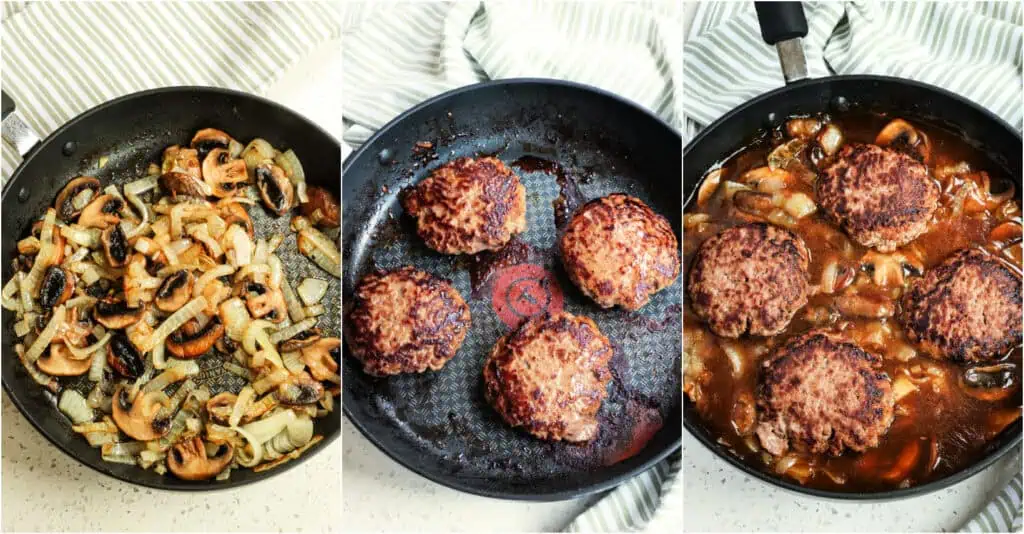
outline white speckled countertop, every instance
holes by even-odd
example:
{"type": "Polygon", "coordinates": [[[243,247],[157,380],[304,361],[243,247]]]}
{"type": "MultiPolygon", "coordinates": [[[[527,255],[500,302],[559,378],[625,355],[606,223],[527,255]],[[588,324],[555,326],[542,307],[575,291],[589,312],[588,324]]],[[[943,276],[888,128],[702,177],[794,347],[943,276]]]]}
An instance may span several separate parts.
{"type": "MultiPolygon", "coordinates": [[[[268,480],[236,489],[195,494],[154,490],[132,485],[93,471],[62,453],[33,428],[4,393],[2,415],[2,476],[0,482],[2,493],[2,531],[200,531],[258,531],[313,532],[336,531],[341,523],[340,497],[341,443],[336,441],[302,464],[268,480]],[[129,512],[115,512],[114,506],[129,512]]],[[[308,117],[337,138],[341,139],[341,112],[336,92],[341,76],[340,43],[336,41],[324,44],[286,72],[282,79],[267,91],[266,96],[308,117]]]]}

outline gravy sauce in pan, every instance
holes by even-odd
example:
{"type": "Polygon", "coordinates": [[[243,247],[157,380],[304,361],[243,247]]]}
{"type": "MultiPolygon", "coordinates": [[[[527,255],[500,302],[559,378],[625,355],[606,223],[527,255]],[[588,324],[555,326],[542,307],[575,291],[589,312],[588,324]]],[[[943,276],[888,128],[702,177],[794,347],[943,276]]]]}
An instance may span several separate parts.
{"type": "Polygon", "coordinates": [[[952,474],[983,458],[992,439],[1021,415],[1021,347],[1015,348],[992,363],[960,364],[927,358],[907,339],[895,317],[882,309],[898,310],[902,292],[915,279],[959,249],[976,246],[1003,260],[1019,277],[1022,263],[1020,195],[1007,175],[980,152],[950,132],[915,121],[889,146],[924,158],[941,191],[939,206],[925,234],[888,255],[861,246],[825,220],[813,199],[816,168],[825,168],[841,134],[841,142],[872,143],[895,117],[866,114],[796,118],[759,137],[716,169],[707,172],[698,192],[685,207],[683,265],[688,269],[700,244],[725,228],[753,221],[767,221],[800,234],[811,252],[809,301],[781,334],[770,337],[743,336],[735,340],[715,336],[695,315],[687,302],[684,309],[684,389],[711,434],[743,462],[810,487],[842,491],[876,491],[913,486],[952,474]],[[838,457],[791,452],[777,458],[763,450],[755,434],[757,382],[762,363],[784,340],[815,327],[841,331],[863,349],[882,356],[896,396],[895,420],[878,447],[859,453],[848,451],[838,457]],[[768,193],[752,203],[750,191],[768,193]]]}

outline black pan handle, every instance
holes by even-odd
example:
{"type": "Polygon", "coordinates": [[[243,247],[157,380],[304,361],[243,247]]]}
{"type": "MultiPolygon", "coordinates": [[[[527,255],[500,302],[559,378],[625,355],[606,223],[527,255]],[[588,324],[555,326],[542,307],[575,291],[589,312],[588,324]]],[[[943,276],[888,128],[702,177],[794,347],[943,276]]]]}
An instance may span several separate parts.
{"type": "Polygon", "coordinates": [[[801,40],[808,34],[808,26],[801,2],[755,2],[755,9],[757,13],[762,36],[766,43],[776,45],[785,80],[787,84],[807,78],[807,67],[801,40]]]}
{"type": "Polygon", "coordinates": [[[2,106],[2,116],[0,116],[2,137],[16,149],[21,156],[26,156],[40,141],[40,136],[17,115],[15,101],[4,91],[0,91],[0,99],[2,106]]]}

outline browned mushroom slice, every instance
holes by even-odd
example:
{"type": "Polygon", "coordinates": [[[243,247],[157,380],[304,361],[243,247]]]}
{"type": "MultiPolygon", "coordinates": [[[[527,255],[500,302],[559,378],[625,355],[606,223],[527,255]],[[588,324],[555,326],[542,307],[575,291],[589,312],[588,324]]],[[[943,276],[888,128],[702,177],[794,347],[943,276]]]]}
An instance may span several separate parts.
{"type": "Polygon", "coordinates": [[[339,367],[340,357],[340,338],[332,337],[321,339],[315,343],[302,349],[303,360],[309,369],[310,373],[316,380],[340,383],[339,367]]]}
{"type": "Polygon", "coordinates": [[[80,176],[68,182],[58,195],[55,202],[57,217],[67,223],[71,223],[100,191],[101,185],[97,178],[86,176],[80,176]]]}
{"type": "Polygon", "coordinates": [[[960,384],[963,391],[972,397],[989,402],[995,402],[1000,401],[1019,391],[1017,378],[1018,372],[1014,363],[999,363],[994,365],[977,366],[966,369],[960,376],[960,384]]]}
{"type": "Polygon", "coordinates": [[[131,438],[141,441],[149,441],[164,436],[170,429],[170,419],[158,417],[162,408],[168,406],[170,402],[166,394],[159,390],[139,393],[133,402],[129,397],[124,385],[120,385],[115,391],[112,404],[112,418],[119,429],[131,438]]]}
{"type": "Polygon", "coordinates": [[[251,315],[255,318],[263,318],[276,323],[282,322],[287,316],[287,308],[281,289],[274,290],[266,285],[257,282],[249,281],[244,286],[246,305],[251,315]]]}
{"type": "Polygon", "coordinates": [[[124,202],[119,198],[109,194],[105,194],[93,199],[82,211],[78,220],[78,224],[84,227],[93,227],[103,229],[120,222],[120,212],[124,206],[124,202]]]}
{"type": "Polygon", "coordinates": [[[53,343],[45,354],[37,360],[37,366],[45,373],[52,376],[78,376],[84,374],[89,370],[91,363],[91,358],[75,359],[65,343],[53,343]]]}
{"type": "Polygon", "coordinates": [[[254,228],[251,220],[245,208],[239,203],[232,202],[227,204],[223,208],[223,219],[228,227],[233,224],[239,224],[243,226],[251,239],[254,235],[254,228]]]}
{"type": "Polygon", "coordinates": [[[52,265],[46,270],[39,289],[39,301],[44,310],[49,310],[63,303],[74,293],[75,283],[73,276],[58,265],[52,265]]]}
{"type": "Polygon", "coordinates": [[[202,177],[201,176],[200,160],[198,156],[198,151],[194,149],[184,148],[177,145],[173,145],[164,150],[161,170],[161,174],[166,174],[172,172],[178,172],[198,178],[202,177]]]}
{"type": "MultiPolygon", "coordinates": [[[[206,406],[207,412],[212,420],[218,424],[227,425],[237,399],[236,395],[229,392],[223,392],[207,400],[206,406]]],[[[240,420],[240,424],[248,423],[261,417],[278,405],[277,400],[271,395],[267,395],[258,401],[250,402],[240,420]]]]}
{"type": "Polygon", "coordinates": [[[881,146],[888,146],[896,150],[904,152],[926,164],[930,164],[931,154],[931,145],[927,135],[915,128],[905,120],[895,119],[890,122],[880,131],[875,140],[875,144],[881,146]]]}
{"type": "Polygon", "coordinates": [[[276,394],[277,399],[284,405],[303,405],[312,404],[318,401],[323,397],[324,391],[324,387],[319,381],[315,380],[308,374],[304,372],[290,374],[288,378],[277,387],[276,394]]]}
{"type": "Polygon", "coordinates": [[[298,350],[318,342],[321,338],[321,333],[318,328],[311,328],[311,329],[300,332],[288,339],[281,342],[279,348],[281,352],[290,352],[298,350]]]}
{"type": "Polygon", "coordinates": [[[110,366],[122,376],[133,379],[138,377],[144,372],[144,366],[143,357],[123,332],[116,332],[110,340],[107,346],[107,361],[110,366]]]}
{"type": "Polygon", "coordinates": [[[256,184],[264,204],[267,209],[278,216],[284,215],[292,208],[294,192],[293,187],[284,170],[270,161],[266,161],[255,167],[255,174],[256,184]]]}
{"type": "Polygon", "coordinates": [[[184,173],[172,171],[162,174],[157,183],[165,190],[169,192],[172,198],[176,198],[180,196],[204,198],[212,194],[210,187],[201,178],[184,173]]]}
{"type": "Polygon", "coordinates": [[[145,311],[145,307],[128,307],[125,301],[111,297],[107,297],[96,302],[93,308],[93,315],[97,322],[109,329],[123,329],[133,325],[143,318],[145,311]]]}
{"type": "Polygon", "coordinates": [[[189,270],[181,269],[167,276],[161,284],[155,295],[155,305],[159,310],[170,313],[176,311],[187,303],[191,299],[195,278],[189,270]]]}
{"type": "Polygon", "coordinates": [[[179,478],[186,480],[204,480],[214,477],[226,468],[233,458],[234,447],[227,443],[219,443],[216,453],[210,458],[207,454],[206,446],[201,438],[197,436],[189,440],[183,441],[175,445],[167,455],[167,466],[172,473],[179,478]]]}
{"type": "Polygon", "coordinates": [[[120,268],[126,265],[129,254],[130,246],[126,237],[119,224],[115,224],[105,229],[101,235],[101,241],[105,257],[109,266],[115,268],[120,268]]]}
{"type": "Polygon", "coordinates": [[[325,189],[317,186],[309,186],[307,189],[307,194],[308,202],[299,205],[300,213],[316,225],[324,227],[337,228],[340,224],[340,206],[332,194],[325,189]]]}
{"type": "Polygon", "coordinates": [[[195,359],[208,352],[225,331],[219,317],[213,317],[204,328],[200,328],[198,321],[192,319],[169,336],[166,341],[166,349],[178,358],[187,359],[195,359]]]}
{"type": "Polygon", "coordinates": [[[210,151],[203,162],[202,171],[203,178],[211,190],[213,195],[219,198],[226,198],[234,195],[243,189],[248,180],[247,170],[244,161],[239,159],[231,159],[229,152],[225,149],[218,148],[210,151]]]}
{"type": "Polygon", "coordinates": [[[225,132],[214,128],[205,128],[198,131],[191,140],[190,147],[198,151],[198,157],[200,161],[205,160],[206,155],[211,151],[218,148],[228,149],[230,153],[233,144],[235,145],[236,151],[232,153],[235,158],[241,153],[243,146],[225,132]]]}

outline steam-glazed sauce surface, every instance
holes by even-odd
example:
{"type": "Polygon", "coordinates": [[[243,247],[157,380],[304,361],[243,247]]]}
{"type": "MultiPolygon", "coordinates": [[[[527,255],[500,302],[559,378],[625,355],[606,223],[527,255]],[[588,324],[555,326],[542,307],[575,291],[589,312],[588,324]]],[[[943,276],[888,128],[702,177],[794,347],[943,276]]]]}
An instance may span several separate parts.
{"type": "MultiPolygon", "coordinates": [[[[953,133],[915,120],[899,121],[893,116],[851,114],[794,118],[761,135],[718,168],[710,170],[686,206],[684,218],[684,281],[702,243],[722,230],[751,222],[766,222],[790,230],[803,239],[810,253],[808,304],[797,311],[786,329],[776,336],[717,337],[696,314],[687,294],[684,310],[684,389],[710,435],[743,461],[782,478],[815,488],[854,492],[877,491],[914,486],[950,475],[981,459],[994,438],[1021,415],[1021,364],[1020,327],[1009,334],[1016,339],[1011,350],[982,362],[960,362],[929,358],[907,337],[898,319],[903,295],[916,282],[959,249],[978,248],[1007,267],[1019,281],[1022,272],[1020,192],[1007,174],[953,133]],[[895,399],[895,418],[877,446],[859,453],[848,450],[837,456],[801,452],[797,446],[777,457],[765,451],[756,434],[758,381],[764,363],[782,343],[813,328],[838,332],[866,351],[881,356],[895,399]],[[939,189],[938,202],[922,231],[910,223],[890,235],[914,237],[888,253],[860,245],[825,215],[814,184],[847,145],[856,144],[886,146],[923,164],[939,189]]],[[[893,199],[893,206],[913,199],[893,199]]]]}

